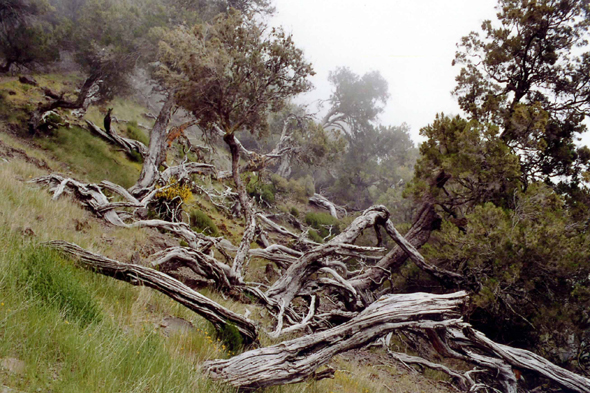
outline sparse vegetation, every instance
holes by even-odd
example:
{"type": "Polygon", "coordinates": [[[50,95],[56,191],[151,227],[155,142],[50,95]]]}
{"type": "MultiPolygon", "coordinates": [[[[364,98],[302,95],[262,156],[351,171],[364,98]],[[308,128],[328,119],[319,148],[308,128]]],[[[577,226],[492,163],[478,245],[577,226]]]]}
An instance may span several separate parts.
{"type": "Polygon", "coordinates": [[[574,0],[499,0],[496,16],[460,41],[453,64],[460,67],[453,92],[463,113],[452,117],[441,113],[419,131],[424,139],[417,149],[407,124],[387,125],[379,117],[388,109],[389,82],[377,69],[361,75],[343,65],[327,75],[333,91],[316,105],[323,118],[295,96],[310,91],[314,70],[292,35],[265,19],[272,11],[272,0],[207,1],[145,0],[13,0],[0,4],[0,314],[0,392],[233,392],[257,388],[262,393],[441,392],[444,384],[461,391],[553,392],[557,389],[590,393],[590,314],[590,232],[590,148],[578,144],[590,112],[590,4],[574,0]],[[384,336],[391,352],[370,344],[384,336]],[[397,355],[403,369],[391,365],[397,355]],[[415,366],[421,376],[406,373],[415,366]]]}

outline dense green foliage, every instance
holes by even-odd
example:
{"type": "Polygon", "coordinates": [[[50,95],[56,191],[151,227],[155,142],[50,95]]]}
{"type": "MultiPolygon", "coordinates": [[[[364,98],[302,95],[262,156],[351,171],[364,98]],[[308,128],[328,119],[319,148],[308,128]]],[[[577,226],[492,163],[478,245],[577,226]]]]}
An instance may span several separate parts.
{"type": "Polygon", "coordinates": [[[463,38],[454,62],[463,66],[457,78],[455,93],[463,110],[473,119],[482,122],[490,122],[501,127],[501,137],[512,150],[518,152],[522,168],[522,178],[524,183],[539,180],[566,181],[577,183],[586,167],[590,156],[583,147],[581,152],[574,144],[574,138],[586,129],[583,120],[590,112],[590,105],[587,99],[590,89],[587,80],[590,67],[590,52],[574,49],[587,45],[589,23],[587,2],[575,0],[499,0],[498,24],[487,20],[482,24],[483,35],[474,32],[463,38]]]}
{"type": "Polygon", "coordinates": [[[190,211],[190,224],[192,228],[198,232],[203,233],[209,236],[217,237],[220,236],[219,230],[217,226],[207,214],[200,210],[195,209],[190,211]]]}
{"type": "Polygon", "coordinates": [[[5,0],[0,3],[0,57],[5,63],[0,66],[0,73],[8,72],[12,65],[21,66],[33,66],[37,64],[48,63],[59,59],[59,50],[57,43],[58,34],[55,25],[44,20],[44,16],[52,10],[45,0],[5,0]]]}
{"type": "Polygon", "coordinates": [[[273,204],[275,201],[275,195],[276,191],[275,186],[271,183],[267,183],[263,182],[259,176],[253,175],[248,177],[248,181],[246,184],[246,190],[250,196],[260,203],[265,202],[268,204],[273,204]]]}
{"type": "Polygon", "coordinates": [[[309,90],[311,86],[306,77],[314,73],[310,64],[305,61],[302,51],[296,47],[291,37],[279,28],[266,32],[264,26],[251,17],[245,16],[236,11],[230,11],[228,15],[220,15],[210,24],[198,25],[189,30],[181,27],[167,34],[160,46],[160,60],[162,64],[159,75],[176,93],[177,103],[193,114],[203,128],[208,129],[214,125],[220,127],[228,135],[245,128],[253,133],[265,135],[268,130],[268,113],[280,111],[284,107],[286,100],[299,93],[309,90]]]}
{"type": "MultiPolygon", "coordinates": [[[[482,26],[484,37],[474,32],[463,39],[455,61],[463,65],[454,91],[468,119],[438,115],[434,122],[420,131],[428,139],[421,146],[414,179],[406,193],[418,201],[429,198],[435,202],[443,219],[442,229],[434,233],[423,254],[432,262],[465,277],[464,286],[473,293],[473,304],[469,314],[471,322],[495,340],[534,349],[555,361],[583,369],[583,359],[590,358],[584,346],[589,338],[590,326],[588,282],[590,274],[587,225],[588,189],[582,181],[588,156],[586,148],[576,148],[573,137],[586,129],[582,122],[589,111],[588,100],[578,98],[587,88],[585,81],[590,57],[586,53],[576,58],[571,48],[583,43],[588,31],[585,3],[576,1],[555,1],[499,0],[499,26],[488,20],[482,26]],[[430,186],[436,178],[440,187],[430,186]]],[[[404,285],[412,289],[429,285],[452,289],[455,285],[414,273],[408,275],[404,285]]]]}
{"type": "Polygon", "coordinates": [[[335,218],[328,213],[318,212],[319,213],[310,212],[305,215],[305,223],[316,229],[317,233],[321,239],[331,237],[339,234],[341,229],[339,220],[335,218]]]}

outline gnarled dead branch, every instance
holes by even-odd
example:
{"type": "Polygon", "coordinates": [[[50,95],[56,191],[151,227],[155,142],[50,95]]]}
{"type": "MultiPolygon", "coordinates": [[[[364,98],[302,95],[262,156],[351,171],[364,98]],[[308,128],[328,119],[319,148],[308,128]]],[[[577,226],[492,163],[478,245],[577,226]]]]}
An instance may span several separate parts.
{"type": "Polygon", "coordinates": [[[435,327],[451,325],[458,322],[455,318],[459,317],[461,308],[466,296],[464,291],[449,295],[413,294],[384,297],[373,304],[356,317],[344,324],[325,331],[283,342],[276,345],[246,352],[227,360],[218,360],[207,362],[204,367],[213,379],[225,381],[239,388],[252,389],[270,386],[300,382],[307,379],[322,366],[329,362],[336,354],[360,347],[396,329],[407,327],[435,327]]]}
{"type": "Polygon", "coordinates": [[[253,322],[225,308],[193,290],[179,281],[163,273],[153,269],[138,265],[123,263],[88,251],[74,244],[62,241],[53,241],[48,244],[52,247],[79,259],[83,265],[105,275],[136,285],[145,285],[157,290],[171,298],[209,321],[219,329],[228,324],[233,324],[240,332],[247,344],[257,342],[257,329],[253,322]]]}
{"type": "Polygon", "coordinates": [[[315,205],[325,209],[329,210],[331,215],[335,218],[339,219],[338,212],[340,212],[343,216],[347,216],[347,210],[342,207],[338,206],[329,200],[325,197],[321,195],[316,193],[309,200],[309,202],[315,205]]]}
{"type": "Polygon", "coordinates": [[[89,120],[85,120],[87,124],[90,131],[98,135],[104,139],[108,142],[116,145],[123,149],[127,154],[131,154],[135,152],[139,153],[144,158],[147,154],[148,150],[146,146],[141,142],[136,140],[125,138],[119,135],[112,126],[108,131],[102,129],[89,120]]]}

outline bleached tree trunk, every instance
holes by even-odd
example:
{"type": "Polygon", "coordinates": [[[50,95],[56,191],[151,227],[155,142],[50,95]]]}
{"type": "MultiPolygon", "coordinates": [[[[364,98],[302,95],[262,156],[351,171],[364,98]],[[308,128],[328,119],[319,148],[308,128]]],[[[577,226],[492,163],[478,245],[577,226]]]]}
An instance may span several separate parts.
{"type": "Polygon", "coordinates": [[[224,140],[230,148],[232,159],[232,177],[236,186],[239,200],[246,227],[241,241],[232,265],[232,271],[235,276],[243,276],[244,267],[248,260],[248,252],[251,244],[254,239],[256,231],[256,218],[252,208],[251,203],[240,175],[239,160],[240,158],[241,146],[233,133],[225,133],[224,140]]]}
{"type": "Polygon", "coordinates": [[[364,229],[372,227],[379,223],[383,223],[389,218],[389,212],[382,206],[373,206],[365,211],[362,215],[358,217],[341,233],[332,239],[327,243],[316,247],[311,251],[304,254],[294,263],[289,268],[281,278],[268,290],[267,294],[270,298],[288,305],[299,292],[308,280],[310,275],[327,266],[323,265],[319,260],[334,253],[337,247],[348,244],[352,244],[360,235],[364,229]]]}
{"type": "MultiPolygon", "coordinates": [[[[374,266],[370,267],[362,274],[355,277],[350,280],[350,284],[358,291],[365,300],[370,303],[374,300],[374,291],[378,289],[389,276],[393,272],[400,268],[410,255],[399,246],[392,249],[374,266]]],[[[424,245],[429,239],[432,232],[440,227],[441,219],[435,209],[433,199],[430,195],[426,195],[417,211],[415,220],[411,228],[406,234],[404,238],[414,249],[418,249],[424,245]]],[[[432,177],[430,184],[431,189],[443,187],[450,177],[443,171],[432,177]]]]}
{"type": "Polygon", "coordinates": [[[145,194],[148,189],[158,180],[159,171],[159,167],[164,161],[166,157],[167,144],[167,127],[170,121],[175,102],[173,93],[170,93],[161,109],[157,119],[150,133],[150,141],[147,154],[144,158],[144,162],[142,168],[139,178],[136,184],[130,188],[130,192],[135,195],[140,195],[145,194]]]}
{"type": "Polygon", "coordinates": [[[252,321],[225,308],[193,290],[179,281],[163,273],[153,269],[138,265],[122,263],[88,251],[74,244],[61,241],[54,241],[49,243],[51,247],[67,253],[77,258],[87,267],[107,276],[131,283],[133,285],[145,285],[157,290],[208,320],[219,329],[229,323],[233,324],[239,331],[247,344],[258,341],[257,329],[252,321]]]}
{"type": "Polygon", "coordinates": [[[342,207],[336,205],[325,197],[321,195],[316,193],[309,200],[309,202],[318,206],[325,209],[329,210],[332,216],[337,219],[339,219],[338,212],[341,212],[344,217],[347,213],[346,210],[342,207]]]}
{"type": "Polygon", "coordinates": [[[102,129],[89,120],[85,120],[87,124],[90,131],[98,135],[104,139],[108,142],[116,145],[124,149],[127,154],[131,154],[135,152],[139,153],[142,157],[146,158],[148,149],[142,142],[122,137],[112,128],[108,132],[102,129]]]}
{"type": "Polygon", "coordinates": [[[283,384],[295,383],[307,380],[322,366],[326,364],[337,354],[363,346],[397,329],[422,326],[433,328],[457,323],[461,308],[466,296],[464,291],[448,295],[434,295],[424,293],[383,297],[349,322],[325,331],[283,342],[276,345],[246,352],[227,360],[216,360],[205,363],[205,368],[213,379],[224,381],[236,387],[246,389],[254,389],[283,384]]]}

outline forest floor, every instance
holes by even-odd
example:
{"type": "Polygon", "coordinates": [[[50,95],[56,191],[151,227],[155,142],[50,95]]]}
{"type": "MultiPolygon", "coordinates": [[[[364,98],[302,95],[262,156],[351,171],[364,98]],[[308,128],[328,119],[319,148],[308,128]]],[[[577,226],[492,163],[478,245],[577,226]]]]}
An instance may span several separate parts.
{"type": "MultiPolygon", "coordinates": [[[[43,99],[42,86],[57,90],[72,88],[77,80],[75,75],[35,75],[40,87],[22,84],[15,78],[0,78],[0,393],[17,392],[234,392],[233,388],[210,381],[199,368],[203,361],[234,356],[208,322],[163,295],[145,287],[134,287],[77,267],[75,262],[45,247],[43,243],[52,240],[63,240],[75,243],[87,249],[124,262],[145,263],[147,257],[170,245],[177,245],[179,241],[153,230],[110,227],[67,196],[53,201],[48,191],[27,181],[54,172],[59,172],[83,181],[94,182],[109,180],[126,187],[133,185],[142,166],[77,124],[60,128],[45,136],[30,137],[26,131],[27,113],[43,99]]],[[[447,375],[435,372],[424,375],[395,363],[377,350],[361,349],[338,356],[330,363],[337,371],[334,378],[260,390],[264,392],[352,393],[357,392],[449,392],[447,375]]],[[[235,222],[217,211],[209,201],[195,195],[191,206],[208,214],[224,236],[235,244],[243,230],[241,222],[235,222]]],[[[141,115],[148,110],[128,99],[117,99],[112,103],[119,118],[149,127],[153,123],[141,115]]],[[[211,290],[202,290],[203,294],[238,313],[245,313],[246,306],[232,301],[211,290]]],[[[126,136],[147,139],[148,132],[139,127],[125,129],[122,122],[115,126],[126,136]]],[[[99,107],[91,107],[86,117],[99,125],[103,117],[99,107]]],[[[265,264],[257,260],[249,266],[254,274],[263,275],[265,264]]],[[[309,209],[305,205],[291,201],[278,206],[284,210],[295,204],[301,209],[309,209]]],[[[253,306],[249,309],[263,321],[262,311],[253,306]]],[[[262,346],[272,343],[272,339],[262,337],[262,346]]]]}

